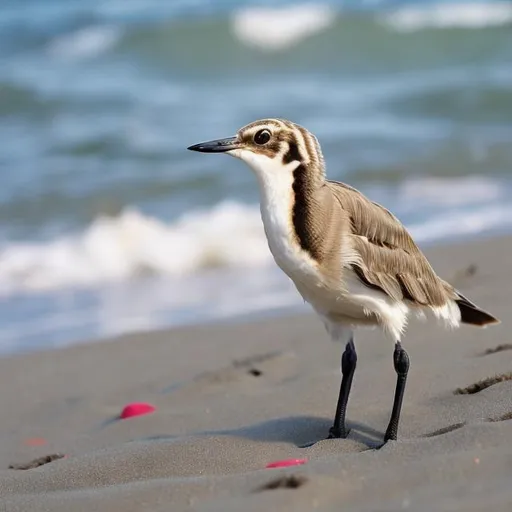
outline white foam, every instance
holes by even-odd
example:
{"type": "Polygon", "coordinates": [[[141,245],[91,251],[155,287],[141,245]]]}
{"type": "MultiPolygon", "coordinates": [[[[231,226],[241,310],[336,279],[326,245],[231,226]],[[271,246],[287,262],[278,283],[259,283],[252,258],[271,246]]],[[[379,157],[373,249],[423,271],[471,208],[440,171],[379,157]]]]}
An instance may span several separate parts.
{"type": "Polygon", "coordinates": [[[488,232],[492,230],[508,228],[509,230],[512,225],[512,205],[506,204],[499,204],[491,206],[487,205],[467,211],[459,211],[448,213],[443,213],[431,218],[424,222],[417,224],[409,225],[408,228],[411,234],[415,239],[419,243],[445,239],[455,237],[461,237],[488,232]]]}
{"type": "MultiPolygon", "coordinates": [[[[305,306],[292,283],[273,262],[263,231],[258,207],[225,201],[210,210],[189,213],[172,223],[166,223],[131,209],[114,218],[99,218],[81,233],[62,237],[43,243],[9,243],[0,248],[0,292],[4,306],[1,315],[0,352],[68,344],[81,339],[96,339],[132,331],[207,321],[262,311],[266,312],[305,306]],[[139,275],[150,272],[156,275],[139,279],[139,275]],[[79,287],[85,293],[76,293],[79,287]]],[[[420,244],[446,238],[482,233],[497,228],[512,228],[512,207],[503,194],[499,200],[453,207],[440,205],[437,214],[406,226],[420,244]]],[[[399,193],[393,209],[400,217],[404,194],[399,193]]],[[[433,194],[443,184],[434,184],[426,195],[433,194]]],[[[418,194],[416,203],[430,202],[418,194]]]]}
{"type": "Polygon", "coordinates": [[[145,274],[155,274],[176,276],[189,274],[212,267],[239,267],[260,265],[270,261],[271,256],[265,239],[258,209],[231,202],[223,202],[210,211],[188,213],[172,224],[167,224],[157,219],[146,216],[135,210],[128,210],[117,217],[96,219],[83,233],[72,236],[67,236],[44,243],[12,243],[0,250],[0,294],[8,294],[18,291],[33,291],[122,281],[145,274]]]}
{"type": "Polygon", "coordinates": [[[401,184],[398,191],[405,201],[413,207],[417,207],[418,203],[427,206],[438,206],[451,207],[468,205],[482,203],[489,203],[503,196],[503,186],[495,180],[482,176],[473,175],[475,176],[455,177],[424,177],[407,180],[401,184]]]}
{"type": "Polygon", "coordinates": [[[236,12],[232,18],[231,28],[235,36],[243,43],[267,51],[273,51],[286,49],[304,39],[322,31],[334,23],[336,15],[332,8],[326,5],[312,3],[278,8],[247,8],[236,12]]]}
{"type": "Polygon", "coordinates": [[[72,60],[90,58],[95,57],[107,51],[115,45],[120,39],[122,32],[119,27],[108,25],[101,26],[97,25],[84,28],[57,38],[50,42],[47,48],[48,53],[59,58],[72,60]]]}
{"type": "MultiPolygon", "coordinates": [[[[4,296],[61,289],[86,288],[104,288],[110,284],[137,283],[140,277],[150,275],[181,280],[198,279],[204,284],[205,275],[231,275],[215,271],[223,268],[232,273],[238,271],[245,281],[258,269],[264,270],[275,266],[264,233],[258,206],[226,201],[209,210],[186,213],[174,222],[167,223],[130,208],[116,217],[102,217],[97,219],[81,233],[63,236],[44,242],[5,242],[0,249],[0,295],[4,296]]],[[[512,225],[512,206],[508,204],[506,196],[483,178],[429,179],[406,182],[396,196],[383,202],[388,205],[392,202],[396,205],[393,210],[401,219],[408,210],[418,217],[418,205],[430,211],[433,205],[438,206],[438,214],[412,224],[406,224],[419,242],[431,241],[452,236],[476,234],[512,225]]],[[[221,277],[228,294],[234,285],[228,277],[221,277]]],[[[177,300],[183,305],[187,295],[180,294],[177,300]]]]}
{"type": "Polygon", "coordinates": [[[416,5],[399,8],[380,17],[381,22],[391,29],[401,32],[409,32],[429,28],[436,28],[441,29],[457,27],[474,29],[484,27],[505,25],[512,22],[512,4],[508,2],[484,2],[438,3],[430,5],[416,5]]]}

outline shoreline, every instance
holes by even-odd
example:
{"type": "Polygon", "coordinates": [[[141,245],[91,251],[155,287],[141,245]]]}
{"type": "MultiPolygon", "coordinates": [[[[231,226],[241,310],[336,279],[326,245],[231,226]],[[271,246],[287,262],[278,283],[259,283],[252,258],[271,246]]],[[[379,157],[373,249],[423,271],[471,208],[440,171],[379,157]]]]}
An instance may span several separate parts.
{"type": "Polygon", "coordinates": [[[512,445],[512,380],[492,378],[511,372],[512,338],[507,330],[511,269],[504,256],[512,249],[512,236],[425,250],[434,268],[472,300],[501,319],[503,324],[485,329],[466,327],[452,331],[413,320],[403,340],[411,362],[398,440],[378,449],[391,411],[395,380],[392,362],[393,347],[376,331],[361,330],[356,333],[358,364],[346,418],[352,431],[346,440],[326,440],[339,391],[341,346],[330,342],[320,321],[311,314],[286,315],[270,319],[210,324],[128,334],[97,343],[87,343],[0,358],[0,409],[5,412],[0,423],[0,505],[10,512],[41,511],[185,511],[334,510],[341,503],[353,510],[446,510],[459,511],[510,510],[512,499],[510,484],[512,445]],[[116,419],[124,406],[131,402],[148,402],[157,409],[151,414],[125,420],[116,419]],[[303,466],[269,470],[264,467],[273,461],[291,458],[308,459],[303,466]],[[32,469],[8,469],[56,454],[67,455],[32,469]],[[457,393],[487,378],[487,383],[475,392],[457,393]]]}
{"type": "MultiPolygon", "coordinates": [[[[244,323],[252,323],[271,320],[282,317],[292,317],[312,313],[310,306],[303,302],[297,291],[293,287],[292,292],[297,296],[297,304],[292,306],[286,305],[275,307],[253,309],[248,311],[211,318],[199,316],[197,320],[193,322],[191,320],[171,321],[167,324],[160,325],[143,330],[129,329],[119,335],[101,335],[74,339],[64,345],[53,346],[49,344],[42,344],[39,348],[32,345],[15,348],[0,352],[0,358],[50,351],[61,350],[70,347],[101,343],[131,335],[170,331],[198,327],[226,325],[244,323]]],[[[488,234],[480,234],[476,236],[463,236],[454,242],[450,242],[443,238],[430,242],[419,244],[420,249],[424,252],[436,271],[436,260],[441,260],[437,254],[451,248],[465,250],[466,246],[470,252],[472,247],[477,247],[481,244],[497,242],[504,239],[512,238],[512,234],[506,231],[497,234],[494,231],[488,234]]],[[[275,267],[276,272],[282,273],[273,261],[270,265],[275,267]]],[[[451,276],[442,276],[449,280],[451,276]]],[[[190,313],[184,316],[190,318],[190,313]]],[[[78,290],[82,294],[85,290],[78,290]]],[[[283,274],[284,280],[288,278],[283,274]]]]}

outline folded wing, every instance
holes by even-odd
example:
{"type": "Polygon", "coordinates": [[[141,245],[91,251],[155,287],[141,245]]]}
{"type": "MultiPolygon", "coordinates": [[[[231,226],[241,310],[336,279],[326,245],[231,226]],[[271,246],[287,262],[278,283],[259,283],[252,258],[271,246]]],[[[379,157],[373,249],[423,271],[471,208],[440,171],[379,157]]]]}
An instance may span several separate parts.
{"type": "Polygon", "coordinates": [[[355,189],[342,183],[331,181],[327,183],[341,207],[349,216],[351,224],[351,232],[348,236],[353,247],[360,257],[356,263],[352,263],[352,267],[357,276],[366,286],[380,290],[396,300],[407,300],[419,306],[442,307],[448,299],[457,299],[456,291],[447,283],[438,277],[427,260],[405,228],[393,214],[380,205],[371,201],[355,189]]]}

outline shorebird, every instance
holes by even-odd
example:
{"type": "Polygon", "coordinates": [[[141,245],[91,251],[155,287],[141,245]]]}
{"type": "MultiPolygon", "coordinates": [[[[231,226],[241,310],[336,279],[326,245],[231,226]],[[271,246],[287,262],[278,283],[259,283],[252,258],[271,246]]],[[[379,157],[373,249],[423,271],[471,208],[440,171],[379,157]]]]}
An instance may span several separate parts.
{"type": "Polygon", "coordinates": [[[425,318],[425,313],[439,320],[447,327],[457,327],[462,323],[481,327],[499,323],[498,319],[481,309],[437,275],[402,223],[389,211],[349,185],[326,179],[324,159],[317,138],[302,126],[283,119],[266,119],[253,122],[241,128],[236,136],[192,145],[189,150],[207,153],[224,153],[243,160],[254,171],[259,185],[261,217],[270,250],[277,264],[293,282],[303,299],[309,303],[322,320],[332,339],[346,344],[341,361],[342,380],[333,425],[329,431],[328,438],[345,438],[349,434],[344,420],[357,361],[354,339],[354,328],[361,326],[378,326],[394,344],[393,361],[397,377],[393,406],[384,441],[396,440],[405,387],[410,364],[408,355],[401,342],[410,312],[425,318]]]}

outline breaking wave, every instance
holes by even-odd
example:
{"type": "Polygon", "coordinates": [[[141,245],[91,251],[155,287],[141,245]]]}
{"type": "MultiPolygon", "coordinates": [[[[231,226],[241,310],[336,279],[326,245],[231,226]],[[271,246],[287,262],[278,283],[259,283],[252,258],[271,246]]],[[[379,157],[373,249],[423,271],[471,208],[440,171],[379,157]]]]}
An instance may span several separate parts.
{"type": "Polygon", "coordinates": [[[120,27],[116,26],[98,26],[86,27],[65,35],[60,36],[50,42],[47,47],[48,53],[53,56],[64,59],[73,60],[96,57],[106,52],[115,46],[122,36],[122,31],[120,27]]]}
{"type": "MultiPolygon", "coordinates": [[[[149,275],[178,277],[195,276],[212,269],[228,269],[261,268],[271,263],[272,259],[263,231],[258,207],[227,200],[209,210],[188,212],[170,224],[129,208],[116,217],[100,217],[78,234],[62,236],[45,242],[6,243],[0,250],[0,287],[2,295],[75,287],[86,287],[103,285],[109,282],[123,282],[149,275]]],[[[382,202],[397,205],[392,209],[400,217],[412,220],[406,223],[412,234],[421,243],[452,237],[472,235],[512,225],[512,208],[506,200],[502,187],[491,179],[474,176],[462,178],[429,178],[408,180],[392,195],[387,196],[382,202]],[[419,211],[421,219],[416,220],[419,211]],[[432,215],[434,205],[436,213],[432,215]],[[420,204],[425,211],[419,209],[420,204]]]]}
{"type": "Polygon", "coordinates": [[[122,281],[142,275],[153,274],[177,276],[189,274],[213,267],[238,267],[260,265],[269,261],[270,255],[263,238],[263,232],[257,209],[232,202],[224,202],[209,211],[187,213],[174,223],[169,224],[143,214],[136,210],[127,210],[116,217],[100,217],[81,233],[41,243],[12,243],[0,250],[0,287],[5,295],[21,290],[28,291],[45,290],[73,286],[87,286],[113,281],[122,281]]]}
{"type": "MultiPolygon", "coordinates": [[[[267,6],[234,7],[231,11],[219,11],[217,16],[210,19],[187,17],[163,18],[155,25],[121,23],[108,16],[61,34],[47,41],[46,50],[51,57],[73,61],[95,58],[110,52],[114,56],[128,53],[161,63],[204,65],[205,56],[212,50],[221,51],[224,58],[216,62],[216,66],[242,66],[241,54],[249,57],[251,49],[269,53],[296,50],[297,45],[306,42],[304,48],[318,52],[318,58],[328,53],[327,63],[332,66],[332,59],[340,57],[340,47],[345,52],[357,52],[358,47],[373,43],[386,55],[386,42],[395,36],[389,32],[412,33],[424,30],[450,29],[456,27],[469,30],[487,28],[512,24],[512,4],[506,2],[477,2],[417,4],[388,7],[361,12],[327,3],[306,3],[273,7],[267,6]],[[323,33],[323,43],[317,37],[323,33]]],[[[416,44],[412,34],[411,44],[416,44]]]]}
{"type": "Polygon", "coordinates": [[[381,19],[385,25],[397,31],[408,32],[426,29],[445,29],[457,27],[461,28],[472,29],[512,24],[512,4],[505,2],[463,2],[461,3],[442,3],[430,5],[414,5],[403,7],[385,14],[381,19]]]}
{"type": "Polygon", "coordinates": [[[330,6],[319,4],[304,4],[279,8],[246,8],[235,13],[232,18],[232,30],[235,36],[243,43],[265,50],[279,50],[288,48],[312,35],[320,32],[333,24],[336,19],[336,14],[330,6]]]}

